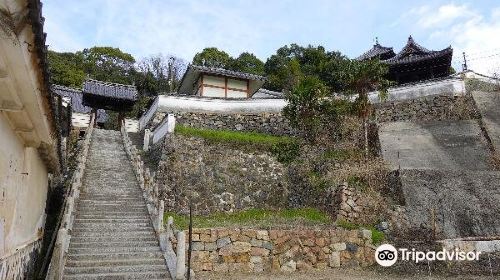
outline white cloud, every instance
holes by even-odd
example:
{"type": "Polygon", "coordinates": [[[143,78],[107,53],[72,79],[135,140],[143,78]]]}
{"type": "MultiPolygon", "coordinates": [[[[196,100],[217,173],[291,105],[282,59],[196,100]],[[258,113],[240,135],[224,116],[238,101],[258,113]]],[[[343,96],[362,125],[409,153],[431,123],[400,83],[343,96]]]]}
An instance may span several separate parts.
{"type": "Polygon", "coordinates": [[[78,37],[85,37],[86,47],[94,45],[107,45],[114,46],[131,53],[138,58],[144,57],[154,53],[163,53],[174,54],[190,61],[194,54],[206,47],[214,46],[227,51],[232,55],[237,55],[244,51],[255,51],[257,56],[261,43],[271,30],[278,30],[282,28],[280,22],[266,21],[251,19],[250,16],[255,16],[254,10],[244,9],[252,4],[249,2],[237,5],[228,5],[223,2],[210,2],[210,9],[207,2],[185,0],[157,1],[150,0],[136,1],[129,1],[109,0],[105,1],[91,0],[87,1],[53,3],[47,4],[51,13],[46,15],[47,21],[46,29],[49,41],[55,50],[72,50],[82,46],[78,43],[78,37]],[[87,22],[88,26],[83,26],[79,29],[75,28],[76,23],[72,22],[69,17],[74,17],[79,24],[87,22]],[[69,23],[73,24],[72,35],[63,28],[69,23]]]}
{"type": "Polygon", "coordinates": [[[419,28],[427,33],[431,39],[437,39],[450,42],[454,50],[454,67],[459,66],[462,62],[462,51],[467,53],[469,69],[486,74],[490,74],[500,71],[500,8],[492,9],[490,13],[485,15],[467,5],[446,4],[435,9],[431,9],[426,6],[413,9],[413,13],[419,28]]]}
{"type": "Polygon", "coordinates": [[[470,10],[467,5],[459,5],[449,4],[439,7],[436,11],[432,11],[428,6],[424,6],[423,8],[416,11],[417,14],[421,15],[421,17],[417,23],[420,26],[424,28],[434,28],[442,26],[447,26],[457,20],[461,18],[467,18],[474,15],[470,10]]]}

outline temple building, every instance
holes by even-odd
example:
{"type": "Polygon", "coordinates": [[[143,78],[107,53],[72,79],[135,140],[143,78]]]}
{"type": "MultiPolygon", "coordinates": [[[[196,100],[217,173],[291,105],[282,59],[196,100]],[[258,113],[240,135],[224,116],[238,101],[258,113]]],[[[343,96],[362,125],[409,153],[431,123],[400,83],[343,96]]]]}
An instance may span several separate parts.
{"type": "Polygon", "coordinates": [[[84,82],[81,90],[58,85],[52,86],[52,90],[57,94],[65,99],[71,105],[72,117],[71,121],[73,129],[81,130],[87,128],[90,122],[90,117],[92,112],[96,112],[96,125],[101,128],[108,119],[107,110],[119,112],[121,121],[123,113],[131,110],[137,98],[137,91],[135,87],[136,86],[104,82],[87,78],[84,82]]]}
{"type": "MultiPolygon", "coordinates": [[[[69,105],[71,109],[71,125],[73,129],[82,130],[89,126],[90,121],[92,108],[87,106],[83,105],[83,94],[82,90],[78,89],[71,88],[59,85],[53,85],[52,88],[53,92],[62,97],[69,105]]],[[[102,127],[108,117],[105,110],[101,109],[97,109],[96,122],[99,127],[102,127]]]]}
{"type": "Polygon", "coordinates": [[[389,67],[389,72],[387,78],[400,84],[410,83],[422,81],[449,76],[450,73],[453,50],[451,46],[439,51],[428,50],[420,45],[410,36],[407,43],[400,52],[396,54],[391,47],[385,47],[380,45],[377,40],[374,46],[369,50],[357,58],[358,60],[379,59],[389,67]]]}
{"type": "Polygon", "coordinates": [[[121,112],[131,111],[137,99],[137,91],[135,86],[115,83],[104,82],[91,79],[86,79],[83,85],[83,104],[92,108],[109,110],[121,112]]]}
{"type": "Polygon", "coordinates": [[[253,74],[234,71],[219,68],[215,68],[193,65],[189,65],[181,81],[178,93],[184,95],[192,95],[204,97],[227,98],[251,98],[256,92],[260,90],[266,80],[265,77],[253,74]]]}

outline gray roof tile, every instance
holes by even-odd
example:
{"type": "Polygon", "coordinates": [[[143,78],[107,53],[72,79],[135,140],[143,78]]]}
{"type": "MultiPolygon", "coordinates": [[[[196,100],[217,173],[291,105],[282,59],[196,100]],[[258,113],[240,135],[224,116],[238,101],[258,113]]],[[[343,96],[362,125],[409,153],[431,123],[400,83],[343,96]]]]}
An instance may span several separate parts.
{"type": "Polygon", "coordinates": [[[133,101],[137,100],[137,90],[135,86],[131,85],[127,85],[115,83],[109,83],[91,79],[88,79],[84,81],[83,87],[83,91],[86,95],[86,93],[120,99],[132,100],[133,101]]]}
{"type": "MultiPolygon", "coordinates": [[[[72,112],[78,113],[87,114],[91,112],[91,108],[87,106],[83,105],[82,101],[83,97],[83,94],[81,90],[63,86],[59,85],[52,85],[52,91],[62,97],[67,97],[71,99],[71,104],[72,112]]],[[[106,111],[98,108],[97,113],[97,123],[104,123],[108,117],[106,111]]]]}

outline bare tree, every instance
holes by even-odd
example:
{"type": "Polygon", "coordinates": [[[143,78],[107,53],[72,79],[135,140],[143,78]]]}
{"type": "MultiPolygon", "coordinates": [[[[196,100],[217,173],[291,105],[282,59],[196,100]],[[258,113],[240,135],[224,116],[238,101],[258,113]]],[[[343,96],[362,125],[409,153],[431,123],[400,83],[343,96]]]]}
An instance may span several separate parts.
{"type": "Polygon", "coordinates": [[[168,56],[161,54],[152,55],[139,61],[136,66],[139,74],[137,86],[145,92],[155,95],[165,92],[171,92],[175,91],[186,68],[186,63],[183,59],[173,56],[168,56]]]}

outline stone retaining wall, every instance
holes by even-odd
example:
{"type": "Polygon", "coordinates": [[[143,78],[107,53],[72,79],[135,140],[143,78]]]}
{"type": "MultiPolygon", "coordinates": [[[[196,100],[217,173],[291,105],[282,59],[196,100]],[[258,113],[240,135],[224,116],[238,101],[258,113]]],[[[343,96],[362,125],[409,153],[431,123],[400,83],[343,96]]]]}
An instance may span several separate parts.
{"type": "Polygon", "coordinates": [[[420,122],[425,121],[456,120],[465,120],[477,118],[479,117],[472,98],[468,96],[434,95],[420,98],[402,101],[396,101],[381,103],[375,105],[375,115],[378,122],[409,121],[416,121],[420,122]]]}
{"type": "Polygon", "coordinates": [[[16,249],[14,253],[0,260],[0,280],[9,279],[29,279],[34,276],[35,270],[35,263],[40,252],[42,244],[42,239],[37,239],[37,240],[21,247],[16,249]]]}
{"type": "Polygon", "coordinates": [[[164,140],[164,147],[156,176],[161,199],[165,200],[165,210],[185,213],[189,210],[189,198],[193,204],[194,213],[203,215],[216,212],[231,212],[255,208],[270,209],[287,206],[288,190],[285,167],[270,154],[256,151],[252,152],[240,150],[218,143],[211,144],[200,138],[183,136],[175,134],[167,136],[164,140]]]}
{"type": "Polygon", "coordinates": [[[371,230],[326,229],[318,230],[305,229],[285,230],[220,229],[193,229],[192,267],[194,271],[213,271],[220,272],[235,271],[258,272],[277,270],[293,272],[297,270],[301,271],[314,268],[319,269],[324,269],[328,267],[352,267],[367,266],[374,263],[374,254],[375,248],[372,244],[371,230]]]}
{"type": "Polygon", "coordinates": [[[182,125],[200,128],[211,129],[220,129],[242,131],[257,132],[278,135],[294,135],[295,133],[285,118],[281,114],[277,113],[240,114],[228,114],[206,113],[176,113],[175,115],[177,123],[182,125]]]}

